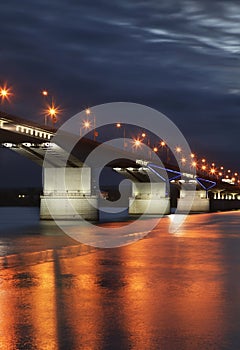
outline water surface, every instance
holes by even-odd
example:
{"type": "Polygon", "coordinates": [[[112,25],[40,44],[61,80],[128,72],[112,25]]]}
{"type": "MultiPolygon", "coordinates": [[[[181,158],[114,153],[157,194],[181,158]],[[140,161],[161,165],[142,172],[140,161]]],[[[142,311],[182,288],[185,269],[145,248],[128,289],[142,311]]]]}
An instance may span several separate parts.
{"type": "Polygon", "coordinates": [[[88,249],[70,239],[52,225],[29,221],[29,225],[1,230],[1,255],[5,262],[0,269],[0,349],[141,349],[185,349],[240,349],[240,276],[240,212],[190,215],[178,234],[169,234],[167,228],[171,219],[167,217],[145,238],[125,247],[110,249],[88,249]],[[41,253],[43,260],[38,260],[41,253]]]}

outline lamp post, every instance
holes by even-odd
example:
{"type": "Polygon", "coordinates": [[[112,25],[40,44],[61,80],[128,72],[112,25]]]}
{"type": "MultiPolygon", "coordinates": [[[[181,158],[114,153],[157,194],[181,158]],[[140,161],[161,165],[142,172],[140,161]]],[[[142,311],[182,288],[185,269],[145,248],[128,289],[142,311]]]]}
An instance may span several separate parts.
{"type": "MultiPolygon", "coordinates": [[[[45,100],[46,101],[44,101],[47,106],[48,104],[48,91],[44,89],[41,93],[45,100]]],[[[47,109],[44,109],[44,124],[46,127],[47,123],[48,111],[47,109]]]]}
{"type": "Polygon", "coordinates": [[[116,128],[119,128],[117,129],[123,128],[123,149],[124,151],[127,145],[126,140],[126,133],[125,126],[124,126],[119,122],[117,123],[116,124],[116,128]]]}
{"type": "Polygon", "coordinates": [[[44,110],[44,124],[46,127],[47,123],[48,117],[50,117],[52,122],[52,127],[57,121],[57,116],[60,112],[60,107],[55,105],[54,100],[52,96],[50,98],[49,93],[45,88],[41,93],[45,100],[46,107],[44,110]]]}
{"type": "Polygon", "coordinates": [[[182,160],[180,159],[181,155],[182,149],[180,146],[176,146],[175,148],[176,154],[177,152],[177,157],[174,158],[177,160],[177,162],[182,160]]]}
{"type": "Polygon", "coordinates": [[[57,121],[57,115],[59,114],[60,110],[58,106],[54,106],[56,105],[52,102],[52,104],[47,106],[47,109],[45,111],[45,125],[47,125],[47,117],[50,117],[52,122],[52,126],[54,126],[54,125],[57,121]]]}
{"type": "Polygon", "coordinates": [[[169,149],[166,142],[163,140],[160,142],[160,144],[163,154],[163,159],[164,157],[167,164],[170,160],[169,155],[169,149]],[[164,155],[164,150],[166,151],[165,154],[165,158],[164,155]]]}
{"type": "Polygon", "coordinates": [[[85,127],[83,128],[87,129],[90,128],[91,124],[91,121],[89,119],[90,116],[92,116],[93,122],[93,139],[95,142],[97,135],[98,137],[98,132],[96,130],[96,120],[95,115],[94,115],[89,107],[88,106],[85,110],[85,113],[87,117],[87,120],[83,121],[83,125],[85,123],[85,127]],[[86,126],[89,122],[90,124],[86,127],[86,126]]]}
{"type": "Polygon", "coordinates": [[[146,141],[144,142],[148,147],[149,149],[147,153],[148,153],[148,156],[151,161],[152,157],[152,153],[151,149],[152,148],[152,150],[155,152],[159,151],[157,150],[159,149],[154,150],[155,147],[153,147],[153,148],[151,147],[150,146],[150,138],[148,134],[147,135],[145,131],[143,132],[142,132],[141,136],[143,141],[144,140],[146,141]]]}

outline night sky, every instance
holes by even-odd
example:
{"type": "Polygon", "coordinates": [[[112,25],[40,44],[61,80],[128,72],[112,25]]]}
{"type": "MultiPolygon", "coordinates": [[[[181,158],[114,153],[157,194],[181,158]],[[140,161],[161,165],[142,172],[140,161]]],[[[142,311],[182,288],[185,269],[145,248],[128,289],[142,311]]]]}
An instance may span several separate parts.
{"type": "MultiPolygon", "coordinates": [[[[64,110],[61,117],[63,122],[86,107],[108,102],[125,101],[140,103],[155,108],[168,116],[179,127],[195,152],[214,162],[239,170],[240,104],[240,1],[190,0],[143,1],[65,0],[10,0],[0,4],[0,20],[1,26],[0,37],[1,49],[0,54],[1,84],[6,81],[11,85],[14,93],[11,104],[4,104],[0,108],[13,114],[42,123],[43,119],[41,112],[43,105],[43,99],[40,93],[43,88],[48,89],[64,110]]],[[[41,173],[36,166],[29,166],[27,161],[5,150],[0,150],[1,186],[31,185],[40,184],[41,173]]]]}

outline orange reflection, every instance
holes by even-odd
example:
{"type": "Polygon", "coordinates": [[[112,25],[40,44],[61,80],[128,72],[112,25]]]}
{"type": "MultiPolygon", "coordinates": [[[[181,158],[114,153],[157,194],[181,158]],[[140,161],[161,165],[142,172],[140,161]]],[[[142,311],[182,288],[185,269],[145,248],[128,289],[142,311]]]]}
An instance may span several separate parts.
{"type": "Polygon", "coordinates": [[[39,349],[50,349],[49,344],[49,339],[51,339],[51,344],[52,348],[56,348],[58,343],[57,324],[57,313],[55,279],[54,266],[54,262],[49,263],[45,263],[37,265],[31,268],[31,269],[37,277],[37,281],[31,294],[31,298],[32,310],[32,316],[35,333],[34,335],[39,349]]]}
{"type": "Polygon", "coordinates": [[[12,291],[7,292],[9,285],[9,280],[11,279],[11,275],[7,271],[1,270],[1,277],[2,279],[0,297],[0,349],[12,349],[13,339],[15,338],[14,329],[15,321],[14,323],[16,306],[17,301],[15,296],[10,292],[12,291]]]}
{"type": "MultiPolygon", "coordinates": [[[[194,220],[191,216],[190,222],[186,222],[183,234],[185,233],[184,238],[165,233],[157,232],[157,240],[153,236],[123,248],[123,258],[126,266],[128,282],[123,294],[125,316],[132,342],[132,348],[141,349],[168,348],[170,343],[173,348],[189,348],[190,344],[181,343],[172,335],[177,334],[195,334],[198,339],[206,339],[211,334],[217,335],[221,338],[222,327],[225,321],[221,319],[224,307],[223,300],[224,282],[219,278],[223,272],[223,262],[217,258],[221,249],[220,242],[216,240],[206,248],[206,240],[201,239],[202,230],[194,228],[194,220]],[[158,344],[156,344],[156,334],[158,338],[158,344]],[[215,321],[218,316],[218,322],[215,321]]],[[[213,236],[219,232],[213,230],[207,234],[213,236]]]]}
{"type": "MultiPolygon", "coordinates": [[[[56,294],[58,319],[58,327],[61,329],[68,329],[68,337],[72,339],[66,348],[77,349],[97,350],[102,341],[104,324],[103,314],[104,304],[101,300],[101,296],[98,285],[96,283],[96,277],[98,273],[98,262],[95,254],[88,255],[64,259],[59,259],[56,255],[55,262],[55,272],[57,295],[56,294]]],[[[61,344],[64,342],[64,334],[59,334],[58,339],[61,344]]]]}

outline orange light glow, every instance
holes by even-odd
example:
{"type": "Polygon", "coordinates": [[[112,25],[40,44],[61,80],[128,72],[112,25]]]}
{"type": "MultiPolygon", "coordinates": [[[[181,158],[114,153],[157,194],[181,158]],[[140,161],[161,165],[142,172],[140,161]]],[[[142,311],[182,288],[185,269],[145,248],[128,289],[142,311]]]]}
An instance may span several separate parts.
{"type": "Polygon", "coordinates": [[[116,126],[118,128],[122,127],[121,126],[121,123],[117,123],[116,126]]]}
{"type": "Polygon", "coordinates": [[[192,167],[196,167],[197,165],[197,161],[196,163],[195,161],[191,163],[192,167]]]}
{"type": "Polygon", "coordinates": [[[48,91],[47,90],[43,90],[42,93],[43,96],[48,96],[48,91]]]}
{"type": "Polygon", "coordinates": [[[166,146],[166,143],[163,141],[162,140],[160,144],[162,147],[166,146]]]}
{"type": "Polygon", "coordinates": [[[206,165],[203,165],[202,168],[202,170],[206,170],[206,165]]]}
{"type": "Polygon", "coordinates": [[[205,157],[204,159],[203,157],[202,162],[205,163],[206,161],[205,157]]]}
{"type": "Polygon", "coordinates": [[[91,114],[91,112],[90,108],[87,108],[85,111],[86,114],[89,115],[91,114]]]}
{"type": "Polygon", "coordinates": [[[211,174],[213,174],[217,171],[213,168],[211,168],[210,171],[211,174]]]}
{"type": "Polygon", "coordinates": [[[144,138],[146,137],[146,133],[143,132],[141,136],[144,138]]]}
{"type": "Polygon", "coordinates": [[[191,158],[194,158],[195,156],[195,154],[191,153],[191,158]]]}
{"type": "Polygon", "coordinates": [[[3,89],[1,91],[1,96],[6,97],[8,94],[7,90],[3,89]]]}
{"type": "Polygon", "coordinates": [[[0,87],[0,96],[2,100],[2,101],[6,99],[7,100],[9,101],[10,96],[12,95],[11,90],[11,88],[8,88],[6,84],[2,87],[0,87]]]}
{"type": "Polygon", "coordinates": [[[186,158],[182,157],[184,158],[181,159],[182,163],[186,163],[186,158]]]}
{"type": "Polygon", "coordinates": [[[83,128],[88,129],[91,127],[91,122],[88,120],[84,120],[83,123],[83,128]]]}
{"type": "Polygon", "coordinates": [[[51,116],[55,116],[57,112],[55,108],[54,107],[50,107],[48,111],[49,111],[49,115],[51,116]]]}
{"type": "Polygon", "coordinates": [[[181,152],[181,148],[180,147],[176,147],[176,152],[179,153],[181,152]]]}
{"type": "Polygon", "coordinates": [[[53,103],[50,105],[48,105],[46,110],[44,111],[46,115],[51,117],[52,121],[52,122],[56,122],[57,120],[57,116],[60,112],[60,110],[59,106],[55,106],[55,104],[53,103]]]}
{"type": "Polygon", "coordinates": [[[140,139],[133,139],[132,143],[133,141],[133,147],[137,149],[137,148],[141,147],[142,143],[140,139]]]}
{"type": "Polygon", "coordinates": [[[153,149],[154,152],[157,152],[158,150],[157,146],[156,148],[155,146],[153,149]]]}

